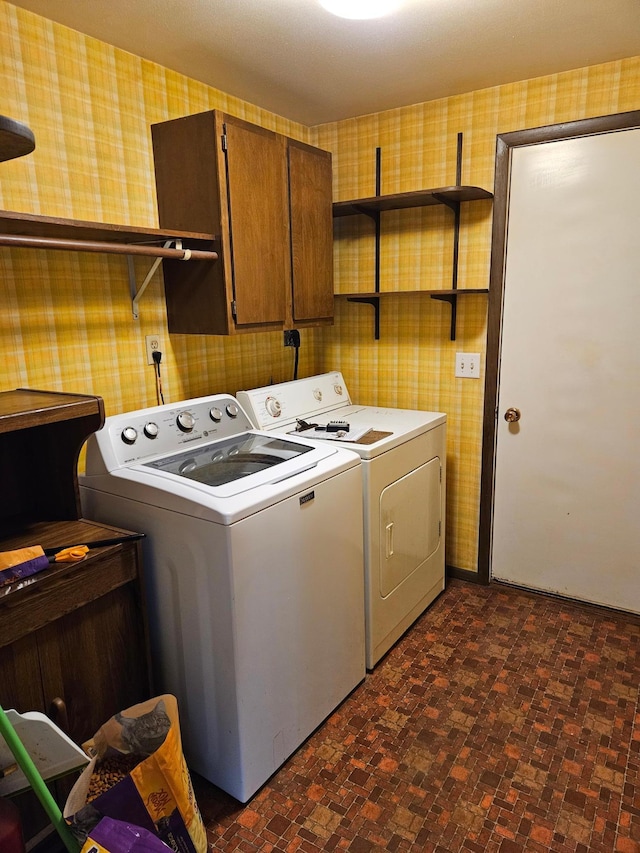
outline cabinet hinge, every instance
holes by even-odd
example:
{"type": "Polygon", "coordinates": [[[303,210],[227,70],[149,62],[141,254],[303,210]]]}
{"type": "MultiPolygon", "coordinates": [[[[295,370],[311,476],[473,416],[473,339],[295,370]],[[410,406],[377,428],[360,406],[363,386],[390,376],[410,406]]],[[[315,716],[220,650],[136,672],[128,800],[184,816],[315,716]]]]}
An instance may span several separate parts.
{"type": "Polygon", "coordinates": [[[226,133],[223,133],[221,137],[221,141],[222,151],[225,152],[227,151],[227,137],[226,133]]]}
{"type": "Polygon", "coordinates": [[[236,301],[232,299],[231,304],[231,312],[233,317],[237,319],[237,314],[236,301]]]}

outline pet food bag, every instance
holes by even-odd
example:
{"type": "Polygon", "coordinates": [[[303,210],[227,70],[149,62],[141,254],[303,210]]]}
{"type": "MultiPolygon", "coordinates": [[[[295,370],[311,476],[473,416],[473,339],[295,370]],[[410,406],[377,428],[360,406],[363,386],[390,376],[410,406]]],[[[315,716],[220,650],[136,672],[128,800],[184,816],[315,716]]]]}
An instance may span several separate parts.
{"type": "Polygon", "coordinates": [[[103,725],[86,747],[92,759],[72,789],[65,805],[64,816],[74,837],[83,845],[90,837],[90,833],[105,816],[148,831],[177,853],[207,853],[206,832],[197,805],[190,776],[182,751],[177,702],[174,696],[165,694],[118,713],[103,725]]]}
{"type": "Polygon", "coordinates": [[[170,853],[170,848],[161,841],[153,834],[146,830],[134,827],[126,823],[106,817],[101,819],[90,834],[82,848],[81,853],[170,853]]]}

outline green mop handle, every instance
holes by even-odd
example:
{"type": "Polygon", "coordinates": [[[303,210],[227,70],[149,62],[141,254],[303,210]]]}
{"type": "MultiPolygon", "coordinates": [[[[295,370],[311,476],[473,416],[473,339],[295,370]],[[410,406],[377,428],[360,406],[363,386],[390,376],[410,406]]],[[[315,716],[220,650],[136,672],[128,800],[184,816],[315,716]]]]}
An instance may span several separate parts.
{"type": "Polygon", "coordinates": [[[0,705],[0,732],[34,792],[38,798],[50,820],[69,853],[79,853],[80,849],[79,844],[72,835],[60,810],[27,751],[22,743],[9,719],[0,705]]]}

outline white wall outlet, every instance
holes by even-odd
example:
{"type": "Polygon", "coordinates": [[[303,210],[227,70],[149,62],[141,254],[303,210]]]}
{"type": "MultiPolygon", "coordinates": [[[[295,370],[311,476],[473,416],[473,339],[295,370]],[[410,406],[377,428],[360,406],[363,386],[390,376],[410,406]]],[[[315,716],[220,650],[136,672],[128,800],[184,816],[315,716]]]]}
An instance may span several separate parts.
{"type": "Polygon", "coordinates": [[[150,365],[154,363],[153,358],[153,353],[161,350],[160,335],[146,335],[145,338],[147,362],[150,365]]]}
{"type": "Polygon", "coordinates": [[[456,353],[455,376],[465,378],[480,378],[480,353],[456,353]]]}

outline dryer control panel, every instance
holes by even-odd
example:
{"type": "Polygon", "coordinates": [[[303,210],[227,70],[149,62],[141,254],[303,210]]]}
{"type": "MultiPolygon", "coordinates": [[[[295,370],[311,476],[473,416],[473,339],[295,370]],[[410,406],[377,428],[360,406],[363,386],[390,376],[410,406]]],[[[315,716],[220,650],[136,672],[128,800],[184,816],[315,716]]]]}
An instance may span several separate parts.
{"type": "MultiPolygon", "coordinates": [[[[337,371],[251,390],[237,392],[238,401],[248,413],[256,427],[263,430],[276,428],[284,429],[289,424],[295,424],[296,419],[311,420],[319,415],[333,412],[351,404],[349,395],[342,374],[337,371]]],[[[341,419],[337,413],[335,420],[341,419]]]]}

